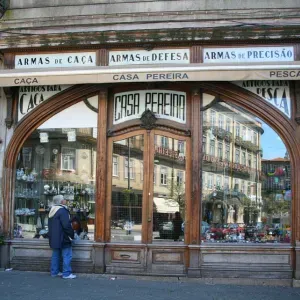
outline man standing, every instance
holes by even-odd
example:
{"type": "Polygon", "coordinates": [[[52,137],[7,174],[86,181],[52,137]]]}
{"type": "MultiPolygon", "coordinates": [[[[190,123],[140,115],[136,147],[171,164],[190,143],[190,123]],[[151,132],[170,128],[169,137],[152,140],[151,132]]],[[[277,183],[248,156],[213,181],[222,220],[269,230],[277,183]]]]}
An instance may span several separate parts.
{"type": "Polygon", "coordinates": [[[63,268],[62,279],[72,279],[76,278],[76,275],[72,274],[71,266],[72,254],[72,239],[74,239],[74,231],[71,225],[69,211],[65,205],[66,201],[61,194],[53,197],[53,203],[55,204],[51,209],[49,213],[48,229],[49,231],[49,244],[52,249],[51,268],[51,276],[54,277],[61,276],[61,273],[59,271],[60,257],[62,254],[63,260],[63,268]]]}

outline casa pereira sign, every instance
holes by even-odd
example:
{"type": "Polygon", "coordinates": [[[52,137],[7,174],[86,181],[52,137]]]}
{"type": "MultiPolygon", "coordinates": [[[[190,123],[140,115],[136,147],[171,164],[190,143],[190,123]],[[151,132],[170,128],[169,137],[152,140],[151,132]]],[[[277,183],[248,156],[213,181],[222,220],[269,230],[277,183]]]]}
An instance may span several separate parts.
{"type": "Polygon", "coordinates": [[[190,64],[190,49],[156,49],[149,51],[144,50],[116,51],[109,51],[109,66],[117,66],[134,65],[153,64],[151,65],[160,64],[190,64]]]}
{"type": "Polygon", "coordinates": [[[262,81],[258,80],[253,80],[249,81],[244,81],[232,82],[235,84],[247,90],[252,92],[262,98],[284,114],[286,116],[291,119],[291,103],[290,94],[289,81],[283,80],[280,81],[278,80],[271,81],[271,80],[262,81]]]}
{"type": "Polygon", "coordinates": [[[44,54],[20,55],[15,55],[15,69],[20,69],[41,68],[53,68],[62,67],[67,68],[67,67],[90,66],[96,66],[96,52],[77,52],[75,53],[66,53],[44,54]]]}
{"type": "Polygon", "coordinates": [[[128,121],[141,118],[144,111],[148,109],[154,113],[156,117],[173,121],[183,124],[186,124],[186,114],[187,106],[186,93],[177,91],[167,90],[137,90],[128,92],[118,93],[114,95],[113,124],[116,125],[128,121]]]}
{"type": "Polygon", "coordinates": [[[18,109],[18,121],[19,121],[31,111],[46,100],[69,87],[69,85],[48,85],[46,86],[29,86],[21,87],[19,88],[18,109]]]}
{"type": "Polygon", "coordinates": [[[245,62],[275,62],[294,61],[294,47],[243,47],[239,48],[203,48],[203,63],[212,63],[245,62]]]}

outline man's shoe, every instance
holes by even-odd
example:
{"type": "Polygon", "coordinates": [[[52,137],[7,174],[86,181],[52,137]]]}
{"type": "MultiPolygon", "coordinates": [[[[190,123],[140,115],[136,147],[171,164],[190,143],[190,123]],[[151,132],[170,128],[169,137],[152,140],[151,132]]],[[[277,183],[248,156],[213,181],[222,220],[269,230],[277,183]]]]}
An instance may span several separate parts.
{"type": "Polygon", "coordinates": [[[53,277],[62,277],[63,274],[60,272],[59,273],[55,275],[50,275],[53,277]]]}
{"type": "Polygon", "coordinates": [[[66,279],[75,279],[77,276],[73,274],[71,274],[67,276],[64,276],[61,278],[66,279]]]}

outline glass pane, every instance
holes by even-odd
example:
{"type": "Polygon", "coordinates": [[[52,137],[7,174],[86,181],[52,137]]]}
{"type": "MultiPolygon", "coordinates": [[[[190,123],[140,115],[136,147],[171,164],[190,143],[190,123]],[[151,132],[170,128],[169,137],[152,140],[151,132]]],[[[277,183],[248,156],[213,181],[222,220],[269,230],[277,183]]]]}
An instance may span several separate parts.
{"type": "MultiPolygon", "coordinates": [[[[71,220],[76,219],[80,225],[76,230],[76,239],[94,239],[95,197],[95,189],[97,130],[97,114],[86,106],[83,101],[70,107],[51,118],[31,134],[24,144],[18,156],[17,163],[15,193],[15,215],[14,236],[28,238],[47,238],[48,224],[48,213],[52,206],[63,201],[68,206],[71,216],[71,220]],[[75,126],[74,119],[79,110],[83,124],[75,126]]],[[[97,98],[90,101],[97,108],[97,98]]]]}
{"type": "Polygon", "coordinates": [[[113,143],[112,174],[112,201],[111,224],[111,242],[141,242],[142,222],[143,179],[143,165],[144,143],[144,135],[140,135],[121,140],[113,143]]]}
{"type": "Polygon", "coordinates": [[[186,173],[185,169],[186,163],[185,157],[186,149],[186,143],[185,141],[158,135],[155,135],[155,141],[154,174],[153,178],[154,182],[153,205],[153,241],[174,241],[178,242],[184,240],[184,228],[185,206],[185,178],[186,173]]]}
{"type": "MultiPolygon", "coordinates": [[[[205,111],[206,120],[211,120],[203,123],[203,146],[204,152],[202,166],[202,222],[201,237],[204,242],[270,243],[289,243],[291,232],[291,211],[290,162],[289,155],[285,146],[280,138],[270,126],[243,109],[236,106],[223,103],[218,103],[205,111]],[[220,120],[226,119],[225,129],[219,125],[224,123],[220,120]],[[214,151],[217,144],[218,150],[214,151]]],[[[210,99],[212,95],[206,95],[210,99]]]]}

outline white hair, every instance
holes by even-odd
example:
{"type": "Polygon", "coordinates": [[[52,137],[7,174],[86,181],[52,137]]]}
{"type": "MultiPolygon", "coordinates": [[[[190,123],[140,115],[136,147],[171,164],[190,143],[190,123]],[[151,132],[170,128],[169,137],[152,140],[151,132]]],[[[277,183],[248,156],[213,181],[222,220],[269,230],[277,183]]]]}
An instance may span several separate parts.
{"type": "Polygon", "coordinates": [[[57,195],[53,197],[53,204],[56,205],[61,204],[61,203],[64,199],[63,195],[57,195]]]}

